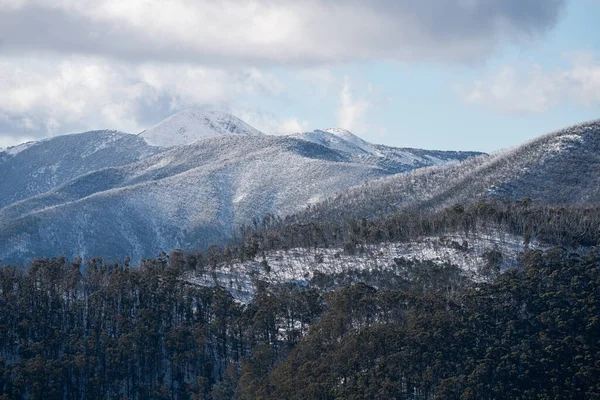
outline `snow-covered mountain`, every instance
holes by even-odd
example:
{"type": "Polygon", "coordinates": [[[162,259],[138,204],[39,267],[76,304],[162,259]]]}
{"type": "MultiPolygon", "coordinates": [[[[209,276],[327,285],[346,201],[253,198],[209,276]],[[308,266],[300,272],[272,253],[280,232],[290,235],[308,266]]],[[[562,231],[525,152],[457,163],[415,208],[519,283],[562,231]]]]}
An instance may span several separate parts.
{"type": "Polygon", "coordinates": [[[407,148],[401,148],[372,144],[346,130],[338,128],[330,128],[311,132],[299,133],[289,136],[324,146],[332,150],[345,154],[354,162],[370,165],[374,165],[393,173],[405,172],[428,166],[443,165],[481,155],[484,153],[463,151],[444,151],[407,148]]]}
{"type": "Polygon", "coordinates": [[[270,212],[291,213],[334,192],[365,181],[385,176],[387,172],[377,167],[347,162],[343,156],[321,146],[286,137],[249,137],[229,135],[206,139],[174,149],[126,166],[104,169],[82,176],[48,193],[19,202],[0,210],[2,224],[0,228],[0,253],[6,261],[41,254],[52,256],[66,252],[70,255],[117,257],[128,255],[137,260],[174,248],[195,248],[225,239],[233,233],[234,227],[270,212]]]}
{"type": "Polygon", "coordinates": [[[231,135],[262,136],[264,134],[233,115],[216,111],[204,111],[186,110],[175,114],[156,125],[140,133],[140,135],[150,146],[173,147],[193,143],[199,140],[220,135],[231,135]]]}
{"type": "Polygon", "coordinates": [[[64,253],[69,255],[142,258],[175,248],[196,248],[224,240],[232,235],[237,227],[269,213],[283,215],[295,213],[338,192],[364,182],[421,167],[463,160],[480,153],[400,149],[370,144],[344,130],[326,130],[288,136],[266,136],[233,116],[220,113],[199,113],[190,111],[177,114],[138,136],[104,131],[65,136],[23,146],[3,154],[0,168],[11,170],[10,183],[3,182],[10,197],[6,197],[0,207],[0,259],[22,261],[35,255],[52,256],[64,253]],[[30,176],[29,181],[16,183],[18,175],[30,176]],[[52,171],[50,177],[30,171],[52,171]],[[178,141],[193,143],[173,145],[178,141]]]}
{"type": "Polygon", "coordinates": [[[313,206],[309,212],[303,214],[300,218],[315,219],[329,218],[339,220],[351,217],[368,217],[393,212],[402,208],[419,208],[428,210],[457,203],[471,203],[490,198],[506,198],[519,200],[527,197],[538,203],[554,205],[573,204],[600,204],[600,120],[569,127],[537,138],[516,148],[489,156],[484,155],[445,167],[434,166],[366,183],[361,186],[349,189],[313,206]]]}
{"type": "Polygon", "coordinates": [[[459,202],[465,203],[477,198],[494,198],[503,197],[517,200],[525,198],[529,198],[538,203],[562,205],[569,204],[600,204],[600,120],[573,126],[542,136],[514,149],[496,155],[464,176],[455,185],[430,200],[441,205],[459,202]]]}
{"type": "Polygon", "coordinates": [[[377,151],[374,146],[348,131],[340,128],[328,128],[330,129],[317,130],[310,132],[300,133],[292,135],[291,136],[319,144],[337,151],[339,151],[354,155],[363,154],[377,154],[377,151]]]}
{"type": "Polygon", "coordinates": [[[20,200],[41,194],[83,174],[109,167],[122,165],[134,162],[159,152],[161,149],[149,145],[142,139],[135,135],[114,131],[105,130],[66,135],[56,137],[35,142],[30,142],[9,148],[0,153],[0,208],[20,200]]]}

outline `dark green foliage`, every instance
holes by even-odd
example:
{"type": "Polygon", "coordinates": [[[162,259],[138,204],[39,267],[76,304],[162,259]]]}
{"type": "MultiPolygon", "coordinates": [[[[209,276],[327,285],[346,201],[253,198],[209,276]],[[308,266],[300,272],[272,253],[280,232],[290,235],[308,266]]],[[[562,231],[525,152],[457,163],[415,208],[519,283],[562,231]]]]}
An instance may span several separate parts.
{"type": "Polygon", "coordinates": [[[88,261],[83,269],[78,260],[70,265],[65,258],[37,260],[26,270],[0,266],[0,399],[80,399],[127,398],[134,399],[163,398],[167,399],[210,398],[213,388],[221,397],[238,392],[236,372],[241,364],[242,378],[247,379],[267,372],[269,366],[296,344],[322,310],[320,295],[310,289],[302,290],[294,286],[278,289],[257,281],[255,302],[247,306],[234,301],[230,293],[222,289],[188,285],[183,278],[184,271],[195,266],[196,261],[175,250],[168,258],[164,253],[155,260],[145,260],[139,268],[104,263],[97,259],[88,261]],[[257,363],[251,375],[245,373],[252,363],[257,363]]]}
{"type": "MultiPolygon", "coordinates": [[[[527,200],[513,203],[494,202],[465,207],[457,205],[430,215],[406,212],[371,221],[363,219],[337,225],[326,222],[302,224],[269,217],[242,232],[243,241],[224,248],[213,246],[202,253],[190,254],[177,250],[143,262],[137,269],[126,264],[106,264],[101,259],[69,261],[65,258],[36,260],[27,270],[0,266],[0,400],[9,399],[391,399],[600,399],[600,257],[596,249],[583,256],[567,251],[600,244],[600,209],[536,207],[527,200]],[[422,236],[461,231],[468,238],[461,243],[439,238],[458,251],[470,252],[470,237],[488,229],[522,234],[525,242],[540,241],[560,246],[546,252],[531,251],[521,256],[521,265],[500,275],[501,253],[492,247],[484,254],[486,283],[475,283],[466,278],[460,266],[399,258],[391,265],[367,270],[351,270],[331,275],[316,272],[307,288],[289,283],[276,285],[253,278],[255,296],[251,304],[240,304],[224,289],[204,287],[186,282],[186,273],[219,274],[221,267],[237,260],[263,258],[269,249],[337,246],[348,254],[364,252],[367,244],[390,240],[409,241],[422,236]]],[[[266,260],[261,267],[268,272],[266,260]]]]}
{"type": "Polygon", "coordinates": [[[429,261],[415,261],[397,257],[393,265],[374,269],[350,269],[340,273],[332,274],[315,273],[310,284],[324,292],[331,291],[349,286],[357,282],[362,282],[382,290],[393,290],[420,295],[424,295],[429,293],[450,298],[458,296],[463,290],[471,285],[471,281],[465,276],[464,271],[457,266],[446,263],[440,264],[429,261]]]}
{"type": "Polygon", "coordinates": [[[100,260],[88,261],[82,274],[79,259],[70,264],[65,259],[37,260],[27,272],[10,267],[0,268],[0,399],[160,398],[171,399],[373,399],[600,399],[600,257],[597,250],[582,257],[557,248],[547,252],[529,252],[522,257],[523,267],[501,274],[495,282],[476,286],[467,283],[456,266],[396,260],[396,266],[382,280],[375,275],[350,275],[349,281],[316,273],[313,285],[333,289],[323,299],[315,289],[299,289],[295,286],[274,287],[257,280],[254,302],[244,305],[234,302],[230,294],[218,288],[193,287],[182,280],[181,257],[146,260],[139,269],[105,264],[100,260]],[[378,290],[363,283],[348,284],[362,279],[389,283],[378,290]]]}
{"type": "Polygon", "coordinates": [[[266,273],[268,273],[272,270],[271,269],[267,261],[263,259],[260,264],[263,269],[266,273]]]}
{"type": "Polygon", "coordinates": [[[480,273],[485,276],[489,276],[494,277],[500,272],[503,256],[501,252],[496,248],[492,248],[487,250],[483,253],[483,257],[486,263],[479,269],[481,269],[480,273]]]}
{"type": "MultiPolygon", "coordinates": [[[[461,233],[467,236],[488,232],[501,231],[523,237],[523,243],[529,245],[533,239],[547,245],[575,248],[579,246],[588,247],[600,245],[600,207],[565,207],[534,206],[528,198],[521,201],[497,201],[481,202],[470,206],[456,205],[435,212],[403,211],[370,220],[363,219],[359,221],[352,219],[345,221],[323,219],[317,222],[306,223],[296,217],[291,217],[284,221],[271,217],[257,229],[243,228],[241,234],[241,249],[252,249],[251,256],[260,251],[287,249],[296,247],[311,248],[319,248],[334,247],[343,249],[345,254],[352,255],[361,252],[366,244],[375,244],[388,241],[401,242],[409,242],[424,236],[436,235],[440,236],[450,233],[461,233]]],[[[468,243],[454,244],[462,250],[468,250],[468,243]]]]}
{"type": "Polygon", "coordinates": [[[563,249],[556,249],[545,254],[534,252],[524,256],[524,269],[508,271],[492,284],[482,286],[455,299],[428,294],[419,296],[400,291],[377,291],[360,284],[339,290],[328,297],[329,307],[321,321],[314,325],[307,336],[271,374],[270,384],[272,399],[483,399],[600,399],[600,259],[596,250],[584,258],[570,257],[563,249]]]}

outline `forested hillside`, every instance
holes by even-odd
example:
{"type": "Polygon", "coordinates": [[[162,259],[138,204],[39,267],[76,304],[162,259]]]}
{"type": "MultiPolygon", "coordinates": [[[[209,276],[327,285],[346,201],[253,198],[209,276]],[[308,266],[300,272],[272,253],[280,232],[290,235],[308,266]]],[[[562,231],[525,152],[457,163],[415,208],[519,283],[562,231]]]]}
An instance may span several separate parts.
{"type": "Polygon", "coordinates": [[[343,220],[351,218],[373,217],[405,209],[432,210],[458,203],[465,204],[499,198],[517,200],[529,198],[539,204],[555,205],[596,204],[600,201],[600,121],[590,121],[543,135],[517,147],[487,156],[475,157],[453,165],[441,167],[434,166],[369,182],[344,191],[321,202],[313,204],[297,217],[304,221],[343,220]]]}
{"type": "MultiPolygon", "coordinates": [[[[216,399],[327,399],[368,398],[455,399],[554,398],[592,399],[598,397],[600,317],[600,255],[598,251],[600,212],[599,208],[556,208],[536,205],[528,201],[481,203],[475,206],[454,205],[435,214],[403,213],[375,220],[349,221],[336,227],[325,224],[287,224],[274,218],[256,222],[237,242],[193,254],[177,250],[135,265],[94,260],[39,259],[26,269],[5,265],[0,268],[0,395],[7,399],[93,399],[97,398],[216,399]],[[329,248],[343,243],[341,256],[359,256],[369,246],[390,241],[415,242],[419,237],[469,233],[471,242],[489,228],[522,238],[531,248],[520,253],[511,268],[503,270],[496,253],[486,254],[487,262],[475,278],[461,266],[445,260],[394,259],[388,267],[313,273],[302,281],[270,279],[275,270],[264,258],[274,249],[329,248]],[[191,276],[233,279],[231,265],[253,261],[262,272],[246,273],[252,289],[247,301],[239,302],[230,286],[198,283],[191,276]]],[[[469,252],[469,244],[449,241],[448,245],[469,252]]]]}
{"type": "Polygon", "coordinates": [[[239,300],[247,301],[253,294],[252,280],[257,278],[273,283],[293,282],[297,284],[306,284],[315,277],[322,277],[327,286],[338,287],[360,280],[378,288],[388,280],[396,282],[411,274],[404,268],[405,262],[413,262],[457,265],[465,276],[477,280],[486,279],[503,271],[517,266],[522,253],[533,250],[544,250],[558,245],[582,254],[599,245],[600,210],[596,207],[574,207],[562,208],[534,205],[528,198],[517,202],[505,201],[483,202],[469,206],[455,205],[433,213],[407,211],[374,219],[349,220],[332,223],[328,221],[307,223],[287,221],[270,216],[243,230],[239,240],[224,246],[211,246],[205,253],[197,253],[196,257],[209,260],[212,265],[219,265],[218,271],[202,270],[188,273],[187,279],[195,284],[225,287],[239,300]]]}
{"type": "MultiPolygon", "coordinates": [[[[6,255],[68,254],[62,257],[37,258],[26,266],[0,262],[0,399],[447,399],[589,399],[600,398],[600,351],[600,208],[597,202],[597,123],[588,123],[550,134],[509,152],[488,156],[430,152],[418,153],[372,145],[342,130],[317,131],[294,137],[251,135],[220,135],[159,152],[135,162],[89,172],[43,193],[1,208],[0,248],[6,255]],[[427,168],[358,186],[324,202],[315,202],[330,191],[427,163],[440,164],[462,156],[471,157],[461,163],[427,168]],[[112,254],[111,258],[80,259],[76,254],[112,254]],[[153,258],[141,258],[157,247],[170,251],[153,258]],[[316,203],[296,214],[303,204],[316,203]]],[[[227,119],[217,127],[226,130],[240,125],[227,119]]],[[[179,139],[192,140],[185,129],[179,139]]]]}
{"type": "Polygon", "coordinates": [[[83,275],[78,263],[68,263],[63,259],[39,260],[27,271],[6,267],[0,268],[0,397],[8,399],[93,399],[97,398],[216,399],[342,399],[353,398],[472,399],[537,398],[591,399],[599,396],[598,368],[600,324],[600,256],[596,250],[579,258],[559,248],[546,252],[525,253],[522,268],[508,271],[491,284],[457,283],[449,292],[447,278],[458,274],[448,267],[440,280],[421,267],[419,284],[377,290],[360,282],[331,292],[291,285],[271,286],[256,280],[256,296],[250,304],[237,303],[224,289],[191,286],[182,281],[182,267],[163,258],[146,262],[139,268],[90,261],[83,275]]]}

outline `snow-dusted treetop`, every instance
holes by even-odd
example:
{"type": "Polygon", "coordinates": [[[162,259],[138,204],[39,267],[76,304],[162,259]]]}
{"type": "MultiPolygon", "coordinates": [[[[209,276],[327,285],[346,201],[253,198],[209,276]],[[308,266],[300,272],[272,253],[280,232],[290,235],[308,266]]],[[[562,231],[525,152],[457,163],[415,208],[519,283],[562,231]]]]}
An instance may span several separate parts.
{"type": "Polygon", "coordinates": [[[9,155],[13,156],[20,153],[21,152],[34,145],[39,142],[33,141],[29,141],[15,146],[7,147],[6,149],[0,148],[0,152],[4,152],[9,155]]]}
{"type": "Polygon", "coordinates": [[[264,134],[233,115],[222,112],[214,111],[205,111],[187,110],[176,113],[154,126],[140,133],[140,135],[148,144],[163,147],[171,147],[189,144],[205,138],[223,135],[264,136],[264,134]]]}

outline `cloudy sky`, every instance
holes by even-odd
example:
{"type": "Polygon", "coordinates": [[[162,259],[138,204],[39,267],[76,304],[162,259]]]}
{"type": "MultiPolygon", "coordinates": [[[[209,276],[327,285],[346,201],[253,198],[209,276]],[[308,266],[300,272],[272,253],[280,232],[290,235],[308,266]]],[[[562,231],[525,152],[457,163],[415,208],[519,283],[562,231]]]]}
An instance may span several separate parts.
{"type": "Polygon", "coordinates": [[[535,136],[574,123],[600,117],[600,34],[596,25],[600,14],[600,0],[301,0],[0,0],[0,147],[66,133],[108,128],[136,133],[183,109],[217,109],[231,112],[266,133],[279,134],[337,126],[346,128],[373,142],[412,147],[490,151],[513,146],[535,136]]]}

